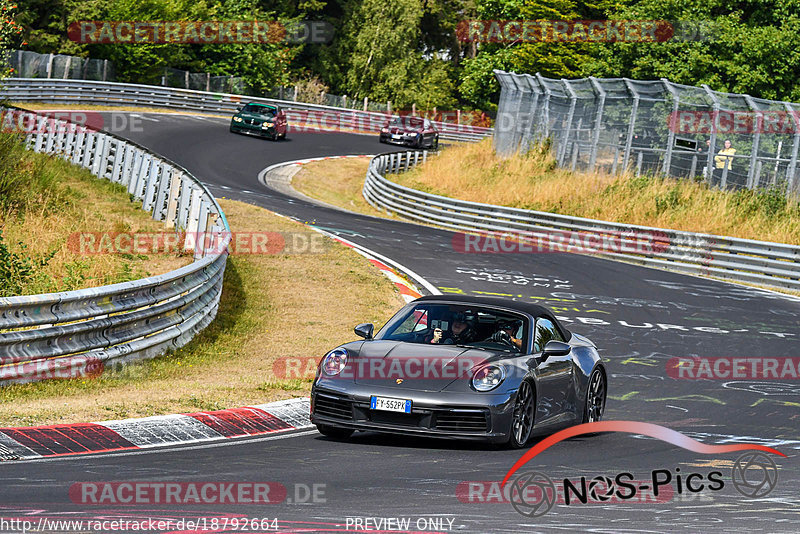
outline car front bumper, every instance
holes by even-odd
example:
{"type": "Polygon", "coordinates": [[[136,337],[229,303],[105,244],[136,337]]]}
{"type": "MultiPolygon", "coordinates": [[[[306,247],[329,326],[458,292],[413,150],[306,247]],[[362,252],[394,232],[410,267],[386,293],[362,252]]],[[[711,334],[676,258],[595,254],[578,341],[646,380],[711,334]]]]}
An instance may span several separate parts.
{"type": "Polygon", "coordinates": [[[275,135],[275,127],[263,128],[259,125],[253,125],[242,122],[241,123],[231,121],[230,130],[236,133],[240,133],[262,137],[271,137],[275,135]]]}
{"type": "Polygon", "coordinates": [[[417,144],[417,134],[399,134],[398,138],[394,138],[393,134],[387,133],[380,133],[380,141],[384,143],[395,144],[405,146],[411,146],[417,144]]]}
{"type": "Polygon", "coordinates": [[[326,386],[312,388],[312,400],[311,423],[335,427],[369,431],[421,435],[431,437],[452,438],[503,443],[508,440],[513,412],[513,392],[488,394],[407,390],[390,387],[361,386],[349,382],[345,388],[326,386]],[[412,400],[411,414],[370,409],[370,400],[373,395],[412,400]]]}

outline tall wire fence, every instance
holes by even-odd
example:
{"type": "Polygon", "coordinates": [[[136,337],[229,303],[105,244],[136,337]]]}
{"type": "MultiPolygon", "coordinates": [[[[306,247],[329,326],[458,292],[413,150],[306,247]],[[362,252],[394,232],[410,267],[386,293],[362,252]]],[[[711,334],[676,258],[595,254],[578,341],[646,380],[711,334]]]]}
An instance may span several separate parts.
{"type": "Polygon", "coordinates": [[[29,51],[13,50],[7,55],[6,64],[13,68],[15,77],[28,78],[43,78],[76,79],[103,81],[115,81],[115,75],[113,62],[101,59],[90,59],[67,55],[57,54],[41,54],[29,51]]]}
{"type": "Polygon", "coordinates": [[[800,104],[766,100],[744,95],[715,92],[707,86],[695,87],[672,83],[665,79],[654,81],[637,81],[624,78],[610,79],[589,78],[574,80],[549,79],[542,76],[495,71],[501,90],[495,127],[494,146],[498,154],[509,155],[517,151],[526,151],[539,144],[548,142],[559,165],[575,170],[656,174],[704,181],[713,186],[736,189],[781,188],[789,194],[800,194],[797,159],[800,146],[800,104]]]}

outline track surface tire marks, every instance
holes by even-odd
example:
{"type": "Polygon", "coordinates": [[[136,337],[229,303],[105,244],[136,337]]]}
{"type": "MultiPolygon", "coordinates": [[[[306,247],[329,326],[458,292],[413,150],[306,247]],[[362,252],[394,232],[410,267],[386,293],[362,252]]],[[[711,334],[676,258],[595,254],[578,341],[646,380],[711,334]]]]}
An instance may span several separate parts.
{"type": "MultiPolygon", "coordinates": [[[[246,506],[224,506],[224,511],[251,515],[277,515],[280,519],[343,522],[346,516],[455,515],[455,525],[468,532],[513,532],[548,527],[572,530],[603,526],[661,531],[688,528],[716,531],[746,530],[797,531],[800,525],[796,512],[798,472],[800,381],[781,381],[785,386],[769,390],[750,381],[669,380],[665,363],[674,356],[721,356],[754,357],[798,355],[799,303],[761,291],[588,257],[559,254],[459,254],[451,248],[451,232],[350,214],[313,205],[264,188],[256,180],[259,171],[273,163],[316,156],[377,153],[395,150],[366,135],[291,133],[288,141],[276,143],[229,133],[227,120],[142,114],[143,131],[122,134],[185,166],[220,196],[243,200],[316,225],[405,264],[445,292],[497,293],[544,303],[567,320],[568,327],[595,340],[607,361],[610,377],[607,419],[634,419],[663,424],[709,443],[722,443],[728,435],[759,438],[790,456],[780,460],[780,484],[767,500],[747,501],[729,486],[705,499],[658,504],[603,504],[555,507],[545,517],[529,520],[517,514],[509,504],[465,504],[454,496],[459,482],[469,480],[499,480],[521,454],[454,442],[358,434],[349,442],[335,442],[319,436],[298,436],[270,442],[239,442],[222,447],[184,452],[180,449],[153,454],[75,458],[57,464],[2,465],[3,502],[52,510],[75,510],[65,492],[73,481],[91,480],[264,480],[285,483],[325,483],[327,502],[308,506],[285,503],[256,511],[246,506]]],[[[656,468],[709,471],[710,460],[733,461],[736,455],[720,459],[699,456],[653,440],[610,434],[569,440],[537,457],[529,466],[556,480],[629,471],[642,480],[656,468]]]]}

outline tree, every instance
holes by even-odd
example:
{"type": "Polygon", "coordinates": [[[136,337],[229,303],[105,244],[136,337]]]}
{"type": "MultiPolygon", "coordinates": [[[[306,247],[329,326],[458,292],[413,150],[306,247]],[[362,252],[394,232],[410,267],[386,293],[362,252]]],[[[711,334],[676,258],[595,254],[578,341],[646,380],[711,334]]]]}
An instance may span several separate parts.
{"type": "Polygon", "coordinates": [[[18,42],[21,31],[20,27],[15,19],[17,5],[9,0],[0,0],[0,59],[0,77],[4,77],[13,73],[8,65],[2,63],[2,59],[5,59],[12,48],[18,42]]]}
{"type": "MultiPolygon", "coordinates": [[[[495,69],[531,73],[540,72],[545,76],[557,78],[573,78],[578,76],[584,62],[588,59],[589,45],[582,43],[544,42],[479,43],[477,53],[474,58],[465,59],[460,81],[461,96],[471,105],[484,110],[492,109],[500,87],[491,72],[495,69]]],[[[482,20],[564,20],[573,20],[587,17],[601,12],[603,8],[593,4],[578,4],[572,0],[484,0],[478,3],[478,18],[482,20]]]]}
{"type": "MultiPolygon", "coordinates": [[[[800,0],[743,0],[733,3],[723,0],[681,2],[658,0],[643,0],[617,11],[612,18],[679,21],[684,28],[699,29],[701,41],[671,41],[660,43],[624,43],[597,45],[593,58],[584,65],[582,73],[598,76],[617,77],[623,76],[638,79],[656,79],[664,77],[672,81],[689,85],[707,84],[713,89],[726,92],[746,93],[768,99],[800,100],[800,38],[800,0]],[[698,28],[692,21],[704,22],[698,28]]],[[[678,24],[678,34],[683,32],[678,24]]]]}

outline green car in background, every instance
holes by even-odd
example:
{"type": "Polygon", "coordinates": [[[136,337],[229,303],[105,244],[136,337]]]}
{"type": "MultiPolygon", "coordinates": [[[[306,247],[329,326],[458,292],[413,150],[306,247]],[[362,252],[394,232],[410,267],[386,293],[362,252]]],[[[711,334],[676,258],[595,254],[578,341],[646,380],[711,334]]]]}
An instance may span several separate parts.
{"type": "Polygon", "coordinates": [[[251,102],[238,109],[238,111],[232,118],[230,125],[230,131],[233,133],[240,133],[270,138],[272,140],[285,139],[287,128],[287,120],[284,112],[280,107],[272,105],[256,103],[251,102]]]}

